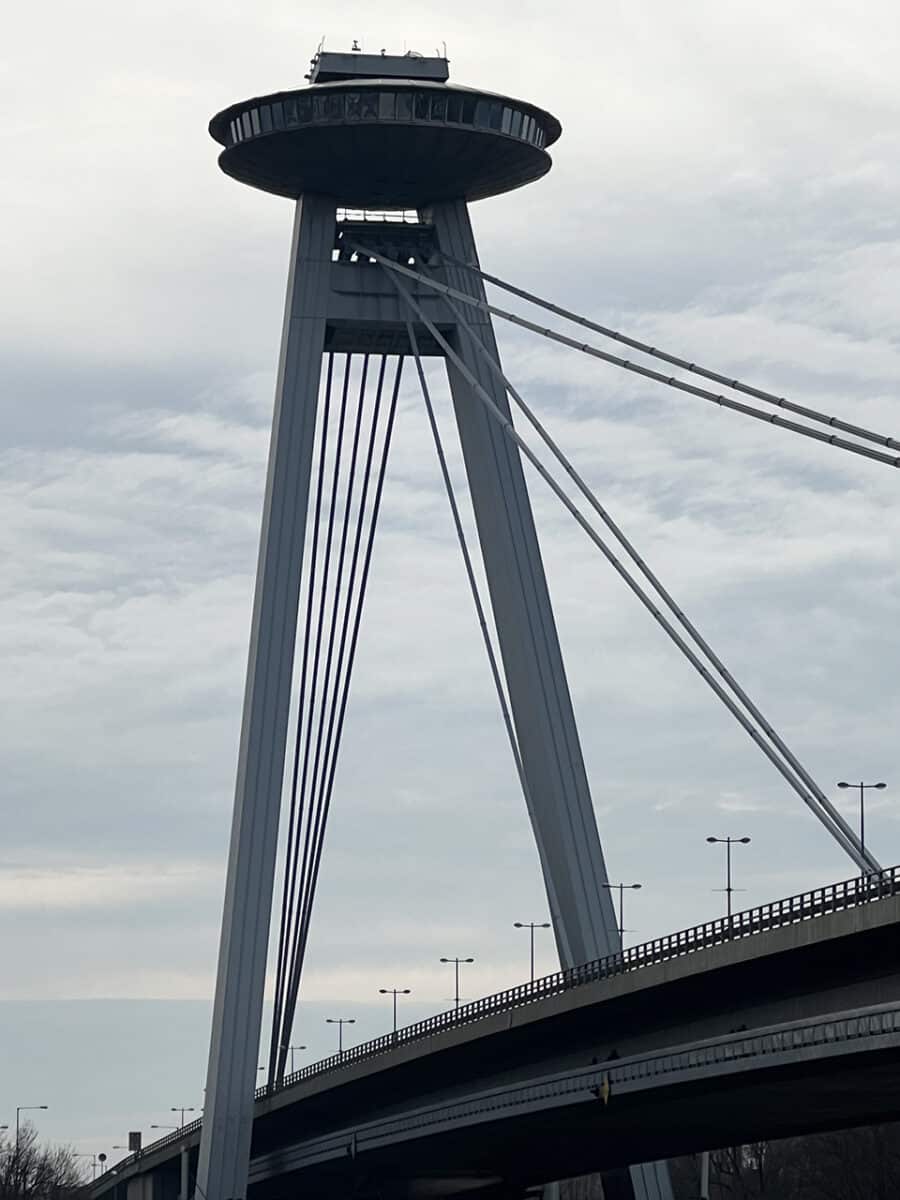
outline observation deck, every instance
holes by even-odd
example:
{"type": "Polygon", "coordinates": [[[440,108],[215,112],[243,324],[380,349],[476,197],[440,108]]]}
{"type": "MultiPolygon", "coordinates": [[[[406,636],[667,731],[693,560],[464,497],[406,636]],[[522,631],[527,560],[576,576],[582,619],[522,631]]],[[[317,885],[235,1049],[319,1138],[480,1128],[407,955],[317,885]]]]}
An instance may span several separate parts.
{"type": "Polygon", "coordinates": [[[225,174],[262,190],[294,199],[307,192],[334,196],[340,205],[364,208],[422,208],[439,201],[480,199],[510,191],[542,177],[552,166],[546,148],[560,138],[561,126],[551,114],[530,103],[479,90],[449,84],[446,60],[412,56],[320,54],[314,60],[310,87],[273,93],[232,104],[210,121],[210,135],[224,147],[218,161],[225,174]],[[348,77],[358,62],[359,75],[348,77]]]}

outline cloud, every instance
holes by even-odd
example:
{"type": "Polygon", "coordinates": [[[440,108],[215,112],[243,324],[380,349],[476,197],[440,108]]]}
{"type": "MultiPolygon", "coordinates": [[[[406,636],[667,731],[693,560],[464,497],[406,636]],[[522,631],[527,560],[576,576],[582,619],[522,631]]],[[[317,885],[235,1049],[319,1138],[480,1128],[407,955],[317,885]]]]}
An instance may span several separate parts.
{"type": "MultiPolygon", "coordinates": [[[[121,7],[93,0],[56,12],[50,41],[43,12],[22,7],[8,24],[2,73],[7,216],[0,237],[10,287],[0,302],[4,444],[0,464],[1,766],[7,798],[0,903],[8,912],[15,1017],[0,1024],[14,1051],[36,997],[48,1003],[41,1029],[70,1030],[72,997],[122,997],[114,1051],[134,1047],[133,1085],[109,1114],[80,1096],[46,1128],[66,1137],[72,1112],[97,1113],[83,1134],[120,1141],[120,1115],[199,1091],[216,949],[291,216],[290,204],[238,187],[219,173],[205,122],[232,99],[298,83],[321,32],[295,4],[121,7]]],[[[525,0],[512,24],[500,5],[394,6],[372,31],[370,11],[354,1],[336,16],[329,43],[430,47],[446,36],[454,80],[530,97],[559,113],[565,129],[544,182],[472,208],[485,266],[599,321],[799,401],[896,436],[898,205],[897,6],[878,0],[859,14],[813,4],[620,5],[572,10],[576,38],[547,7],[525,0]]],[[[497,323],[507,371],[628,535],[826,789],[846,777],[894,780],[898,658],[892,635],[898,601],[896,473],[651,384],[497,323]]],[[[536,853],[512,767],[420,401],[409,379],[403,392],[316,909],[302,1038],[324,1054],[326,1009],[360,1012],[359,1033],[384,1031],[378,986],[415,986],[420,1016],[447,1002],[439,955],[474,954],[473,991],[520,981],[528,958],[511,925],[547,915],[536,853]]],[[[610,873],[644,883],[632,906],[635,937],[648,938],[710,917],[721,866],[706,835],[753,835],[738,869],[748,905],[853,873],[851,866],[528,469],[539,529],[610,873]]],[[[886,862],[900,857],[900,828],[890,789],[867,809],[867,838],[886,862]]],[[[60,1075],[94,1077],[99,1034],[82,1032],[54,1043],[60,1075]]],[[[465,502],[464,474],[442,372],[433,370],[435,395],[453,474],[465,502]]],[[[34,1078],[24,1060],[7,1077],[16,1094],[34,1078]]]]}

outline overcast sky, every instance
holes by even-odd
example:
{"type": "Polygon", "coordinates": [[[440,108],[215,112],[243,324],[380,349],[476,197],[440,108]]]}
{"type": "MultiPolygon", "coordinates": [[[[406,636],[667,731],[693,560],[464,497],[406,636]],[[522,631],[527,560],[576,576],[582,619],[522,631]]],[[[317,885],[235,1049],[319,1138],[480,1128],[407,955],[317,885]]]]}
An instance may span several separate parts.
{"type": "MultiPolygon", "coordinates": [[[[312,24],[302,3],[82,2],[19,7],[7,14],[0,63],[2,161],[0,576],[2,847],[0,854],[0,1123],[15,1123],[15,1105],[49,1104],[38,1125],[47,1136],[116,1157],[128,1130],[171,1122],[171,1105],[200,1106],[292,206],[222,176],[205,126],[213,112],[244,96],[300,85],[315,45],[430,52],[446,41],[452,80],[528,98],[556,113],[564,128],[548,178],[472,209],[483,264],[527,287],[687,357],[897,436],[900,209],[900,16],[894,3],[760,0],[578,3],[342,4],[312,24]]],[[[867,838],[884,864],[900,861],[900,775],[897,763],[898,474],[641,381],[571,352],[500,329],[508,370],[615,516],[826,789],[842,778],[888,780],[867,811],[867,838]]],[[[453,986],[440,955],[474,955],[462,989],[475,997],[526,977],[528,940],[511,922],[546,919],[546,901],[420,405],[411,388],[403,396],[296,1032],[304,1061],[334,1049],[324,1016],[354,1016],[359,1041],[390,1027],[380,987],[411,987],[408,1020],[444,1008],[453,986]]],[[[723,862],[706,834],[753,836],[734,861],[747,906],[850,875],[851,865],[534,478],[535,505],[601,833],[612,878],[644,883],[625,920],[640,941],[720,913],[723,862]]],[[[548,938],[538,943],[539,970],[555,967],[548,938]]]]}

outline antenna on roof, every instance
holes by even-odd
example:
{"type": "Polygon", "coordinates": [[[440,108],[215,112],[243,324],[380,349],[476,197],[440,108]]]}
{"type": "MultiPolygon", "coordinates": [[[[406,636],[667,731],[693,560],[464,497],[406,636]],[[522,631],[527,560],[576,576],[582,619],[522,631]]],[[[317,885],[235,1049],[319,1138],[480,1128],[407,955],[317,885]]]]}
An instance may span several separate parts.
{"type": "Polygon", "coordinates": [[[361,48],[359,44],[357,39],[353,39],[352,45],[351,47],[351,51],[356,52],[360,52],[361,48]]]}

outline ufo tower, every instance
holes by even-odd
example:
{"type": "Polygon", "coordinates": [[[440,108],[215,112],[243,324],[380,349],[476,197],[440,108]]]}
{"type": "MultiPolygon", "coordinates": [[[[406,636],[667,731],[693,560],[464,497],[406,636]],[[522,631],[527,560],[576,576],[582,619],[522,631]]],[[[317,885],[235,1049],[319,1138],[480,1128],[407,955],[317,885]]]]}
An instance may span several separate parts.
{"type": "MultiPolygon", "coordinates": [[[[323,383],[339,376],[342,362],[361,362],[380,388],[386,363],[396,364],[395,399],[404,356],[446,356],[434,328],[456,352],[447,370],[519,753],[523,786],[540,858],[559,954],[564,967],[590,961],[618,948],[618,933],[576,725],[519,451],[487,413],[477,393],[486,391],[505,418],[510,417],[490,315],[475,308],[462,313],[442,295],[415,283],[412,290],[421,320],[368,251],[428,274],[459,292],[484,301],[483,282],[468,266],[479,263],[467,205],[539,180],[551,167],[548,149],[561,135],[560,122],[535,104],[449,83],[445,58],[319,52],[305,86],[233,103],[209,122],[223,172],[240,182],[296,203],[254,603],[196,1194],[202,1200],[239,1200],[246,1192],[280,817],[283,800],[304,555],[323,383]]],[[[666,1168],[650,1165],[610,1183],[609,1196],[670,1197],[666,1168]]]]}

